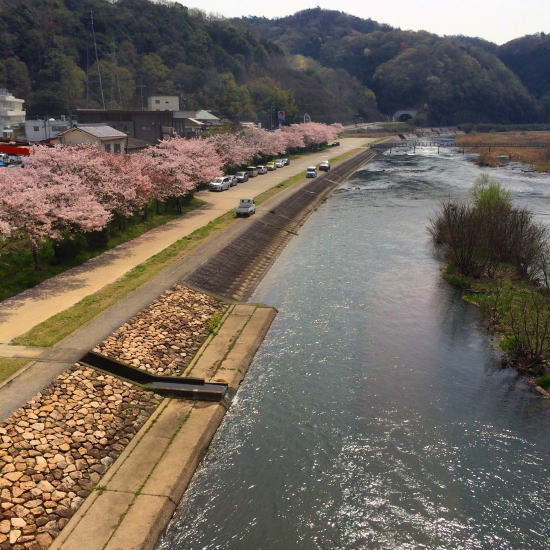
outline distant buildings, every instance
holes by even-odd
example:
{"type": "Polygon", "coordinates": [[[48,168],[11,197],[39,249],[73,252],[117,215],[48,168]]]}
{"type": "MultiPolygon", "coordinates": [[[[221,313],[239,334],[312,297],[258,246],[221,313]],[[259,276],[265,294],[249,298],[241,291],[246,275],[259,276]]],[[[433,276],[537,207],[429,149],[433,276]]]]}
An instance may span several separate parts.
{"type": "Polygon", "coordinates": [[[25,139],[30,142],[35,142],[48,140],[57,137],[57,135],[71,127],[71,122],[62,117],[60,120],[52,119],[44,119],[46,120],[36,119],[26,120],[24,124],[25,130],[25,139]]]}
{"type": "Polygon", "coordinates": [[[175,96],[150,96],[148,100],[149,111],[135,110],[117,110],[77,109],[77,116],[79,124],[106,124],[126,134],[130,137],[143,141],[150,145],[156,144],[159,140],[168,139],[176,134],[188,138],[199,137],[205,131],[212,127],[223,126],[225,122],[208,110],[184,111],[179,111],[179,98],[175,96]]]}
{"type": "Polygon", "coordinates": [[[109,126],[103,125],[81,125],[77,127],[70,128],[59,135],[59,139],[63,145],[69,145],[92,144],[110,153],[124,153],[127,149],[128,136],[124,133],[109,126]]]}
{"type": "Polygon", "coordinates": [[[10,137],[13,133],[13,129],[25,121],[26,112],[23,108],[24,100],[17,98],[6,89],[0,87],[0,130],[2,133],[2,137],[10,137]]]}
{"type": "Polygon", "coordinates": [[[179,96],[166,96],[157,95],[148,97],[148,111],[180,111],[180,101],[179,96]]]}

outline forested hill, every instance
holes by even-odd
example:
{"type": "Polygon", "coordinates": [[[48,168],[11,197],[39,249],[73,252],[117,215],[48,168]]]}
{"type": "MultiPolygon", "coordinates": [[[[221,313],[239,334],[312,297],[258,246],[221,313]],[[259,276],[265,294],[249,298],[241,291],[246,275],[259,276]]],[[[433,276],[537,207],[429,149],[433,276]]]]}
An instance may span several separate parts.
{"type": "Polygon", "coordinates": [[[28,114],[41,116],[62,114],[79,107],[102,107],[100,74],[106,108],[139,108],[143,99],[152,94],[177,94],[182,96],[184,109],[208,108],[234,119],[268,121],[271,108],[286,111],[289,120],[298,119],[306,110],[316,121],[352,120],[357,113],[372,118],[377,112],[373,94],[346,72],[322,67],[313,62],[298,64],[271,41],[254,35],[242,24],[210,17],[197,10],[189,9],[178,3],[154,3],[148,0],[0,0],[0,87],[6,87],[18,96],[26,99],[28,114]],[[91,9],[93,14],[99,62],[98,70],[91,27],[91,9]]]}
{"type": "Polygon", "coordinates": [[[545,73],[543,69],[532,79],[529,72],[530,54],[516,48],[501,58],[517,71],[532,94],[498,58],[501,49],[491,43],[467,37],[441,38],[425,32],[401,31],[377,22],[323,9],[307,10],[282,19],[247,18],[235,20],[220,19],[169,1],[129,0],[0,0],[0,85],[26,100],[28,115],[60,115],[80,107],[139,108],[150,94],[177,94],[183,98],[183,109],[207,108],[237,120],[259,120],[266,124],[274,110],[286,110],[289,121],[298,120],[307,112],[318,121],[352,121],[357,115],[370,120],[380,116],[377,108],[386,113],[403,108],[418,107],[423,110],[419,119],[429,123],[479,122],[528,122],[541,119],[545,73]],[[93,12],[97,58],[90,20],[93,12]]]}
{"type": "MultiPolygon", "coordinates": [[[[531,75],[537,66],[550,68],[549,54],[540,48],[535,56],[534,48],[522,48],[514,60],[512,53],[520,48],[501,47],[481,39],[462,36],[442,37],[422,31],[404,31],[335,11],[316,8],[273,20],[251,17],[243,19],[250,25],[260,30],[262,35],[275,41],[289,53],[310,56],[325,66],[343,68],[375,92],[381,111],[390,112],[407,107],[426,107],[425,115],[428,122],[436,124],[469,121],[527,122],[543,118],[541,106],[526,87],[531,85],[531,75]]],[[[550,78],[539,70],[536,77],[550,85],[550,78]]]]}

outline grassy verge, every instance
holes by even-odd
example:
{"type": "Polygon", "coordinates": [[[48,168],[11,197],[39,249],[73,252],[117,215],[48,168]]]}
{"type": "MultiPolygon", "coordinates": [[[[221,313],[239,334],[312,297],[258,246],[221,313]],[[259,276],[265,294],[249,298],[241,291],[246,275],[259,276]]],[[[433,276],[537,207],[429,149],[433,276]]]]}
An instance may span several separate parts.
{"type": "Polygon", "coordinates": [[[8,358],[0,357],[0,383],[7,379],[9,377],[28,363],[29,363],[29,359],[8,358]]]}
{"type": "Polygon", "coordinates": [[[53,250],[52,243],[46,243],[41,252],[41,271],[35,271],[30,249],[24,242],[17,243],[11,252],[3,254],[0,261],[0,301],[13,296],[67,270],[82,264],[88,260],[137,237],[155,228],[165,224],[203,205],[205,201],[193,198],[189,204],[183,208],[182,214],[167,212],[159,214],[151,214],[147,220],[142,220],[141,216],[137,216],[129,222],[126,228],[122,230],[112,229],[110,237],[106,245],[95,248],[87,247],[84,239],[78,243],[74,256],[60,263],[53,263],[53,250]]]}
{"type": "MultiPolygon", "coordinates": [[[[12,340],[11,344],[44,347],[52,346],[91,320],[105,310],[148,281],[162,270],[172,264],[206,239],[221,231],[234,222],[235,218],[233,211],[229,211],[215,219],[203,227],[184,237],[131,270],[118,280],[106,286],[97,292],[86,297],[70,308],[57,314],[37,325],[24,334],[12,340]]],[[[300,181],[305,177],[305,173],[301,172],[287,179],[256,197],[256,203],[260,204],[292,185],[300,181]]],[[[340,162],[358,153],[363,148],[358,148],[341,155],[332,160],[332,164],[340,162]]]]}

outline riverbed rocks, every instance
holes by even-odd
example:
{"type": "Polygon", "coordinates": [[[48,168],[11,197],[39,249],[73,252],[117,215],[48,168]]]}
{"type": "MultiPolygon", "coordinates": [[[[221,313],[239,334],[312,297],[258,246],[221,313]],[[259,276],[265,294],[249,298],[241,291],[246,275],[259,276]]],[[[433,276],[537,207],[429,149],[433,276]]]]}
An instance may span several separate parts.
{"type": "MultiPolygon", "coordinates": [[[[48,547],[117,457],[130,441],[160,401],[159,397],[115,378],[77,363],[59,377],[0,425],[0,550],[44,549],[48,547]]],[[[221,311],[222,305],[211,297],[178,285],[162,296],[96,347],[96,351],[154,373],[175,374],[189,361],[206,336],[208,323],[213,314],[221,311]]]]}

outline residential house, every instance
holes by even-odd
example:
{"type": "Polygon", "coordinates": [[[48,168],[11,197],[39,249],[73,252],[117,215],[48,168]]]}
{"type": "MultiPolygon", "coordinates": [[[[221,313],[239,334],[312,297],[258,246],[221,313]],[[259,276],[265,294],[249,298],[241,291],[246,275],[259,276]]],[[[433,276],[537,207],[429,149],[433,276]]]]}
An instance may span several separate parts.
{"type": "Polygon", "coordinates": [[[57,135],[71,127],[71,122],[62,117],[61,119],[57,120],[52,118],[43,120],[37,119],[26,120],[24,124],[25,128],[25,139],[30,142],[35,142],[47,140],[57,137],[57,135]]]}
{"type": "Polygon", "coordinates": [[[126,153],[128,136],[124,133],[109,126],[103,125],[79,125],[63,132],[58,136],[62,144],[67,145],[92,144],[110,153],[126,153]]]}

